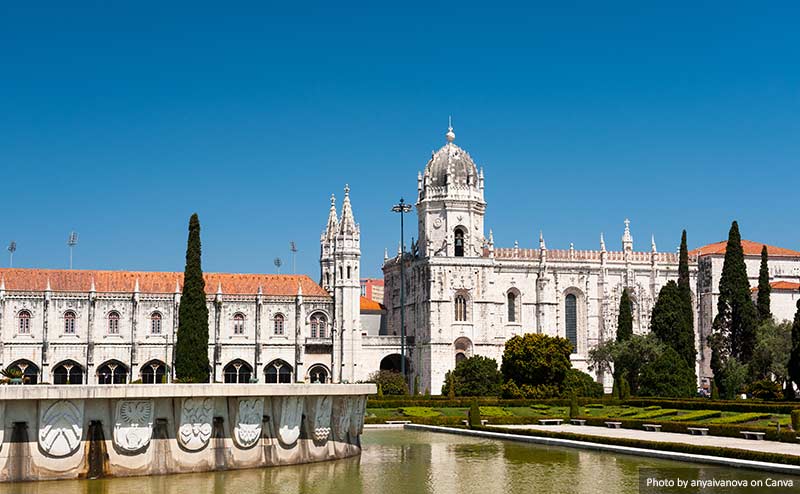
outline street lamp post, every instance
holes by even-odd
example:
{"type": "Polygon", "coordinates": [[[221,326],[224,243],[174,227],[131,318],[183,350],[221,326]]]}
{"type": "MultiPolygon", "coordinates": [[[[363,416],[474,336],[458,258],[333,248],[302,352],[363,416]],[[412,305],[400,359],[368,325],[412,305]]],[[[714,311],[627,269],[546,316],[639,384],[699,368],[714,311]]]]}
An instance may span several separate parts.
{"type": "Polygon", "coordinates": [[[400,213],[400,234],[401,245],[400,262],[400,301],[401,309],[400,313],[401,323],[401,374],[406,377],[405,345],[406,333],[404,315],[405,311],[404,288],[404,214],[411,211],[411,205],[406,203],[401,196],[400,202],[392,207],[392,212],[400,213]]]}

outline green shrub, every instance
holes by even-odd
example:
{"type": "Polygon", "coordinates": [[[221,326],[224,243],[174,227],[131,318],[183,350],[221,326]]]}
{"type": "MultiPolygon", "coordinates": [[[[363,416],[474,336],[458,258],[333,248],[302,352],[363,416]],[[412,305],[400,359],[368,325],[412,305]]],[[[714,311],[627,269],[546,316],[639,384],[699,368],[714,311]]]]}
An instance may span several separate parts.
{"type": "Polygon", "coordinates": [[[632,418],[637,419],[647,419],[661,417],[669,416],[677,414],[678,410],[672,409],[657,409],[643,412],[633,416],[632,418]]]}
{"type": "Polygon", "coordinates": [[[617,415],[617,416],[622,417],[628,417],[632,416],[637,415],[642,412],[638,410],[633,409],[635,410],[627,410],[618,414],[617,415]]]}
{"type": "Polygon", "coordinates": [[[560,388],[571,366],[570,357],[572,346],[569,340],[559,337],[554,337],[536,333],[528,333],[515,336],[506,341],[502,361],[501,371],[506,382],[513,381],[521,385],[540,386],[560,388]]]}
{"type": "Polygon", "coordinates": [[[570,401],[569,417],[570,419],[577,418],[580,414],[580,410],[577,399],[577,396],[573,395],[570,401]]]}
{"type": "Polygon", "coordinates": [[[722,412],[715,410],[697,410],[673,417],[669,420],[674,421],[692,421],[707,420],[705,419],[720,417],[722,412]]]}
{"type": "Polygon", "coordinates": [[[530,408],[537,410],[549,410],[550,406],[542,404],[533,404],[535,405],[531,405],[530,408]]]}
{"type": "Polygon", "coordinates": [[[593,403],[585,405],[585,408],[592,409],[600,409],[604,408],[605,405],[602,404],[593,403]]]}
{"type": "Polygon", "coordinates": [[[792,410],[791,415],[791,421],[792,427],[794,431],[800,431],[800,409],[795,409],[797,410],[792,410]]]}
{"type": "Polygon", "coordinates": [[[479,406],[480,416],[491,417],[500,417],[513,416],[513,413],[496,406],[479,406]]]}
{"type": "Polygon", "coordinates": [[[783,399],[783,392],[780,384],[765,378],[764,380],[756,381],[747,386],[746,391],[754,398],[764,400],[770,400],[774,401],[783,399]]]}
{"type": "Polygon", "coordinates": [[[657,410],[662,408],[662,407],[658,405],[654,405],[652,406],[648,406],[643,409],[646,411],[657,410]]]}
{"type": "Polygon", "coordinates": [[[474,400],[472,403],[468,412],[468,423],[470,428],[481,427],[481,420],[480,409],[477,400],[474,400]]]}
{"type": "Polygon", "coordinates": [[[598,398],[602,398],[604,394],[603,385],[595,381],[593,377],[588,374],[577,369],[572,368],[567,371],[563,384],[562,391],[562,396],[568,397],[574,394],[580,396],[598,398]]]}
{"type": "Polygon", "coordinates": [[[441,412],[435,411],[429,407],[402,407],[400,409],[403,415],[410,417],[434,417],[441,416],[441,412]]]}
{"type": "Polygon", "coordinates": [[[718,424],[735,424],[770,418],[771,414],[760,413],[754,412],[749,413],[740,413],[732,416],[722,417],[712,420],[711,423],[718,424]]]}
{"type": "Polygon", "coordinates": [[[495,396],[499,394],[502,381],[502,375],[498,369],[497,360],[481,356],[474,356],[462,360],[457,363],[455,369],[447,372],[441,394],[450,394],[451,388],[456,396],[495,396]]]}
{"type": "Polygon", "coordinates": [[[384,396],[385,395],[408,395],[408,388],[404,377],[401,373],[387,370],[380,370],[369,375],[367,382],[374,383],[379,386],[384,396]]]}

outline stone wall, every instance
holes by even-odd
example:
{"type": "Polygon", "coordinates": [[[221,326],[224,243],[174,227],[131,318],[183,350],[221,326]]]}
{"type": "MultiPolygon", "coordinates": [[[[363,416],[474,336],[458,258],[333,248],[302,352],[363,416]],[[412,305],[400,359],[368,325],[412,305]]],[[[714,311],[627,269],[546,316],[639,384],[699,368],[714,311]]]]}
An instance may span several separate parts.
{"type": "Polygon", "coordinates": [[[0,482],[166,474],[249,468],[307,463],[348,457],[361,454],[360,437],[362,433],[367,395],[377,392],[374,385],[349,385],[170,384],[166,385],[48,386],[0,386],[0,482]]]}

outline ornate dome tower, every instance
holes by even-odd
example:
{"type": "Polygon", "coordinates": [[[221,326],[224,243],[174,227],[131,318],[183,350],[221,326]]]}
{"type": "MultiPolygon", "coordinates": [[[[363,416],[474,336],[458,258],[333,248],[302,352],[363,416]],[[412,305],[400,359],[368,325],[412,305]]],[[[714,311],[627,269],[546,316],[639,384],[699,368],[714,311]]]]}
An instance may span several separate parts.
{"type": "Polygon", "coordinates": [[[443,256],[454,257],[474,257],[481,256],[484,239],[483,223],[485,211],[483,170],[479,171],[469,154],[454,143],[455,134],[451,124],[446,135],[447,143],[432,155],[423,173],[418,173],[418,199],[416,204],[419,223],[419,251],[423,257],[443,256]]]}

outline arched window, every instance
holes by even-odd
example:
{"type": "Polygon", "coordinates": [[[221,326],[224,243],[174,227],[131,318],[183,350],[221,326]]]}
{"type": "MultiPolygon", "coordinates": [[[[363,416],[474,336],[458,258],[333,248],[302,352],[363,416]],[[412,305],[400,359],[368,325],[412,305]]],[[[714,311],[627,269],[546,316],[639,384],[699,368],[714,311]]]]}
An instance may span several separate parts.
{"type": "Polygon", "coordinates": [[[509,292],[507,295],[508,322],[513,323],[517,322],[517,295],[513,292],[509,292]]]}
{"type": "Polygon", "coordinates": [[[458,352],[457,354],[456,352],[455,359],[456,365],[460,362],[466,359],[468,357],[462,352],[458,352]]]}
{"type": "Polygon", "coordinates": [[[281,360],[275,360],[268,364],[265,371],[265,383],[292,383],[292,367],[287,363],[281,360]]]}
{"type": "Polygon", "coordinates": [[[327,383],[329,374],[326,368],[322,365],[315,365],[310,368],[309,373],[309,381],[312,383],[327,383]]]}
{"type": "Polygon", "coordinates": [[[224,380],[225,383],[250,383],[252,376],[252,367],[244,361],[237,359],[226,365],[223,370],[224,380]]]}
{"type": "Polygon", "coordinates": [[[276,314],[274,317],[274,335],[284,335],[284,322],[285,320],[283,314],[276,314]]]}
{"type": "Polygon", "coordinates": [[[463,257],[465,252],[464,241],[464,232],[461,228],[457,228],[454,233],[455,240],[454,245],[454,255],[457,257],[463,257]]]}
{"type": "Polygon", "coordinates": [[[347,266],[347,279],[351,279],[351,266],[347,266]]]}
{"type": "Polygon", "coordinates": [[[19,334],[30,334],[31,328],[31,314],[28,310],[23,310],[18,313],[18,330],[19,334]]]}
{"type": "Polygon", "coordinates": [[[310,319],[311,332],[310,336],[313,338],[325,338],[327,331],[327,322],[326,317],[322,314],[317,313],[312,315],[310,319]]]}
{"type": "Polygon", "coordinates": [[[98,384],[124,384],[127,382],[128,370],[126,366],[117,361],[109,361],[99,366],[97,372],[98,384]]]}
{"type": "Polygon", "coordinates": [[[462,295],[457,295],[455,299],[455,321],[462,322],[467,320],[467,303],[466,298],[462,295]]]}
{"type": "Polygon", "coordinates": [[[141,369],[141,379],[144,384],[157,384],[166,383],[166,366],[162,361],[154,360],[143,365],[141,369]]]}
{"type": "Polygon", "coordinates": [[[67,360],[54,367],[53,374],[53,384],[63,385],[64,384],[72,385],[79,384],[83,384],[83,367],[71,360],[67,360]]]}
{"type": "Polygon", "coordinates": [[[19,360],[8,366],[7,369],[12,370],[19,370],[22,374],[23,384],[37,384],[39,380],[38,376],[39,374],[39,367],[27,360],[19,360]]]}
{"type": "Polygon", "coordinates": [[[64,313],[64,334],[75,334],[76,330],[76,315],[74,311],[69,310],[64,313]]]}
{"type": "Polygon", "coordinates": [[[233,318],[233,329],[234,335],[243,335],[245,327],[245,316],[241,313],[236,313],[233,318]]]}
{"type": "Polygon", "coordinates": [[[473,345],[470,339],[466,337],[459,337],[454,341],[455,357],[455,361],[456,365],[460,362],[472,356],[473,345]]]}
{"type": "Polygon", "coordinates": [[[572,353],[577,353],[577,297],[573,294],[568,294],[565,298],[565,315],[566,337],[572,344],[573,348],[572,353]]]}
{"type": "Polygon", "coordinates": [[[162,315],[158,312],[153,312],[151,315],[151,334],[156,335],[160,335],[162,331],[162,315]]]}
{"type": "Polygon", "coordinates": [[[330,286],[330,272],[326,273],[326,285],[329,286],[330,286]]]}
{"type": "Polygon", "coordinates": [[[108,323],[107,327],[108,331],[108,334],[114,335],[118,335],[120,331],[119,323],[120,321],[120,315],[117,311],[113,311],[108,314],[107,319],[108,323]]]}

